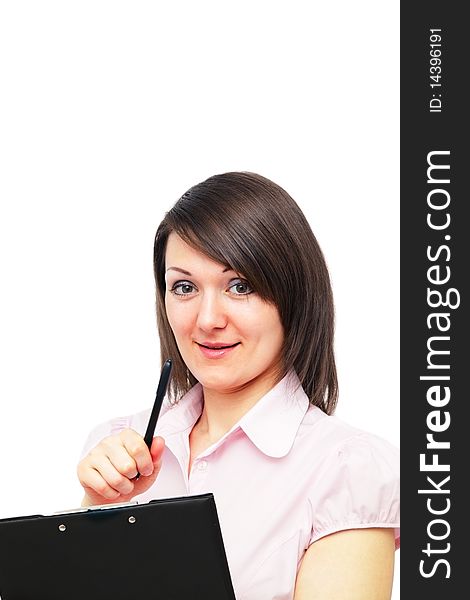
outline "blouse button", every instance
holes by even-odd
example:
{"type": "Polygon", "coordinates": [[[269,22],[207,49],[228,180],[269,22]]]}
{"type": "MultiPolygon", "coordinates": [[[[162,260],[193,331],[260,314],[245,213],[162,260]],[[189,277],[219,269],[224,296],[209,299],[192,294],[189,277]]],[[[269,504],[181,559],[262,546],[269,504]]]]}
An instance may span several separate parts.
{"type": "Polygon", "coordinates": [[[206,460],[202,460],[198,462],[198,470],[201,471],[205,471],[207,468],[208,464],[206,460]]]}

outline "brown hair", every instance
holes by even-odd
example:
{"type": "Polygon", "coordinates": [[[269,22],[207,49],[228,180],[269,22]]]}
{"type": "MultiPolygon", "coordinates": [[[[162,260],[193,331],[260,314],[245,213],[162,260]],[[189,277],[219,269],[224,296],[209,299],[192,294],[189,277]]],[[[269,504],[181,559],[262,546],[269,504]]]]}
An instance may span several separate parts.
{"type": "Polygon", "coordinates": [[[296,203],[280,186],[257,174],[245,172],[233,172],[213,176],[189,189],[165,216],[156,233],[154,249],[154,266],[157,300],[157,315],[162,361],[169,357],[173,358],[172,395],[176,400],[197,382],[183,361],[167,319],[165,307],[165,253],[168,235],[173,231],[187,243],[210,258],[233,269],[247,279],[259,296],[277,307],[284,330],[285,338],[282,354],[282,377],[291,369],[295,370],[310,401],[329,415],[334,411],[338,395],[336,370],[333,348],[334,324],[334,307],[329,275],[322,252],[304,215],[296,203]]]}

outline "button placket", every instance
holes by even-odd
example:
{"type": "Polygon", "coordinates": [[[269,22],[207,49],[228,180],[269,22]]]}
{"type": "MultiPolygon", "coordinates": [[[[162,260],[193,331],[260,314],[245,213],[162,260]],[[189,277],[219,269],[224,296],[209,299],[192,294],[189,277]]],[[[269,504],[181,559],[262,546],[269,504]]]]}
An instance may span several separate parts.
{"type": "Polygon", "coordinates": [[[208,473],[209,467],[209,461],[202,459],[196,459],[193,463],[189,479],[189,485],[190,493],[202,493],[205,489],[206,483],[206,477],[208,473]]]}

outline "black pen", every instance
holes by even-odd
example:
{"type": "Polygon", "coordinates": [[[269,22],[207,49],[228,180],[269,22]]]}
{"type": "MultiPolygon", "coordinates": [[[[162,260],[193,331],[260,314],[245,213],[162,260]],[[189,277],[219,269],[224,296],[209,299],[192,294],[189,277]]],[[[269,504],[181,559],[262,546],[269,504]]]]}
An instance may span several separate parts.
{"type": "MultiPolygon", "coordinates": [[[[144,436],[144,440],[148,448],[150,449],[152,442],[157,421],[165,394],[167,389],[172,367],[172,363],[171,359],[167,359],[163,365],[157,389],[155,401],[151,412],[146,431],[144,436]]],[[[135,479],[140,478],[140,473],[137,473],[135,479]]]]}

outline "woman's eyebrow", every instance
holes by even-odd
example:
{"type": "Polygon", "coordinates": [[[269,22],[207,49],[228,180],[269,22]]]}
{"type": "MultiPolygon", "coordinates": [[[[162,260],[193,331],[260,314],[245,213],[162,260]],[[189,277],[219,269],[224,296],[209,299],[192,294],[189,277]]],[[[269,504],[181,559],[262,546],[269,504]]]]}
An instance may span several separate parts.
{"type": "MultiPolygon", "coordinates": [[[[188,271],[179,267],[168,267],[166,270],[166,272],[172,270],[183,273],[184,274],[190,276],[193,274],[188,271]]],[[[227,267],[223,269],[222,273],[223,273],[234,270],[230,267],[227,267]]]]}
{"type": "Polygon", "coordinates": [[[178,267],[170,267],[165,271],[167,272],[171,270],[177,271],[189,276],[192,276],[192,274],[188,271],[178,267]]]}

